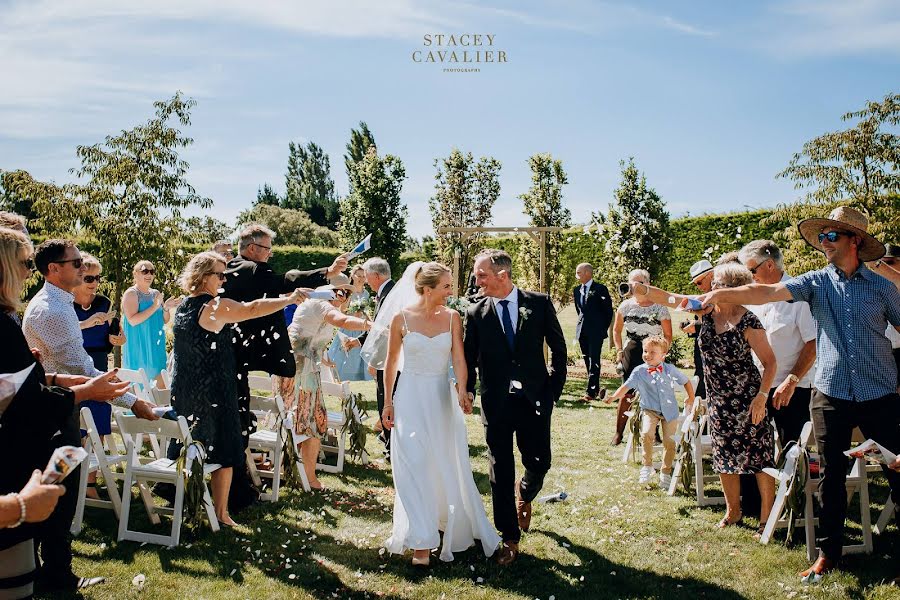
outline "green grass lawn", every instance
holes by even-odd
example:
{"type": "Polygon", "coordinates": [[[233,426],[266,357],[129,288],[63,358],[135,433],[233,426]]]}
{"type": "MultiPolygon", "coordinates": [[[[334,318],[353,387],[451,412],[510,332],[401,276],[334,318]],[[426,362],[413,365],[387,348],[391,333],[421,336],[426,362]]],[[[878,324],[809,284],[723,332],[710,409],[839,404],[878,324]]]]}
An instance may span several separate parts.
{"type": "MultiPolygon", "coordinates": [[[[612,433],[613,407],[575,402],[584,388],[584,380],[571,380],[553,418],[553,466],[546,479],[544,493],[566,490],[570,496],[566,502],[536,506],[531,532],[523,536],[520,560],[503,569],[473,548],[446,565],[434,559],[429,570],[413,569],[408,557],[389,556],[380,551],[382,541],[390,535],[393,494],[389,467],[377,461],[365,467],[350,463],[343,474],[321,476],[330,491],[321,494],[286,491],[278,504],[262,504],[235,517],[244,527],[212,534],[206,529],[184,535],[181,547],[171,549],[116,540],[116,524],[110,512],[87,508],[84,532],[75,540],[75,569],[81,576],[105,575],[108,583],[85,591],[84,598],[348,598],[516,598],[527,599],[664,598],[668,600],[707,598],[898,598],[900,591],[882,584],[900,573],[900,535],[893,523],[884,535],[875,537],[875,552],[870,556],[848,556],[844,573],[827,577],[822,587],[803,588],[795,574],[807,566],[804,547],[784,548],[782,532],[775,543],[764,547],[753,540],[754,520],[744,528],[714,529],[723,508],[699,509],[688,496],[667,497],[658,489],[644,489],[636,483],[638,465],[620,463],[621,450],[606,445],[612,433]],[[141,572],[147,578],[142,592],[132,586],[132,579],[141,572]]],[[[490,515],[490,495],[482,427],[476,414],[467,418],[474,475],[490,515]]],[[[871,488],[875,516],[888,492],[879,477],[871,488]]],[[[379,443],[371,436],[367,445],[374,458],[380,457],[379,443]]],[[[353,384],[374,399],[373,383],[353,384]]],[[[143,516],[137,502],[135,520],[143,516]]]]}

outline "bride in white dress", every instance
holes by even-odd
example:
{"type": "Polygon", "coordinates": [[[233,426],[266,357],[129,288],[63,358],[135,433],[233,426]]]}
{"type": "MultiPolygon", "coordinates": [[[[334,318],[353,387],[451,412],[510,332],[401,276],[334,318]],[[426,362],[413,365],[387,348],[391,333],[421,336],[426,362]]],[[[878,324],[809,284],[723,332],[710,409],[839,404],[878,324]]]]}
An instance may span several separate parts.
{"type": "Polygon", "coordinates": [[[438,263],[413,263],[395,288],[397,311],[391,318],[385,372],[385,404],[382,421],[385,427],[392,428],[392,464],[395,492],[392,536],[384,543],[388,552],[399,554],[412,548],[414,565],[428,565],[431,549],[440,547],[441,561],[453,561],[453,553],[465,550],[479,540],[486,556],[493,555],[501,539],[486,514],[482,499],[473,479],[463,412],[472,413],[466,394],[466,367],[463,349],[462,320],[457,312],[444,306],[452,290],[450,269],[438,263]],[[456,398],[452,398],[448,375],[451,356],[456,377],[456,398]],[[416,295],[404,297],[405,287],[414,287],[416,295]]]}

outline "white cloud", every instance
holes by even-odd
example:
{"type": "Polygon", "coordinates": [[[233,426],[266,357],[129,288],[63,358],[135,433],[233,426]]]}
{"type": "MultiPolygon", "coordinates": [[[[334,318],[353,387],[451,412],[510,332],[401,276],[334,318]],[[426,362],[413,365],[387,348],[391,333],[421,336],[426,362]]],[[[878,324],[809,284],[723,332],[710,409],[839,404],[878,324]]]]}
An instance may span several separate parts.
{"type": "Polygon", "coordinates": [[[900,54],[900,3],[895,0],[857,0],[850,2],[843,0],[793,0],[786,3],[775,5],[769,16],[774,21],[760,40],[767,51],[777,55],[800,58],[822,56],[851,55],[869,53],[900,54]]]}

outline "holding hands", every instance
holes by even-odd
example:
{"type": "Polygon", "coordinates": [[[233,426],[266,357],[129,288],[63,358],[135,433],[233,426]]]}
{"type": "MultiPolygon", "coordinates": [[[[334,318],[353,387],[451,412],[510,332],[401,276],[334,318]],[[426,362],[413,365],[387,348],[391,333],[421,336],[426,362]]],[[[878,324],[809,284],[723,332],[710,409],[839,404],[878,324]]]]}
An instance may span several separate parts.
{"type": "Polygon", "coordinates": [[[458,401],[463,413],[467,415],[472,414],[474,401],[474,394],[470,392],[459,393],[458,401]]]}

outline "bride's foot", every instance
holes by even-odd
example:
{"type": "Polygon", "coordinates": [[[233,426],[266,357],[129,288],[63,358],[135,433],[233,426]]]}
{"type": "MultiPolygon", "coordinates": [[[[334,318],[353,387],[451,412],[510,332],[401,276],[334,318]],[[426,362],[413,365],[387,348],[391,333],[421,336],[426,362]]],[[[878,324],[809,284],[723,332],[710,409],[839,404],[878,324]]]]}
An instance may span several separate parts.
{"type": "Polygon", "coordinates": [[[412,566],[429,566],[430,562],[430,554],[429,550],[415,550],[413,554],[412,561],[412,566]]]}
{"type": "Polygon", "coordinates": [[[316,479],[317,480],[310,480],[309,484],[310,484],[311,491],[312,490],[320,491],[325,489],[325,487],[320,481],[316,479]]]}

